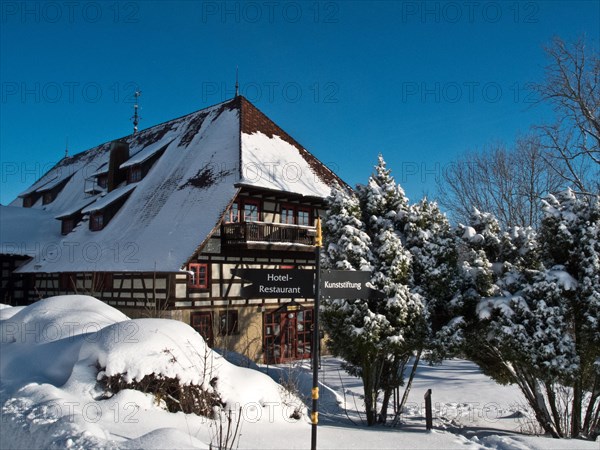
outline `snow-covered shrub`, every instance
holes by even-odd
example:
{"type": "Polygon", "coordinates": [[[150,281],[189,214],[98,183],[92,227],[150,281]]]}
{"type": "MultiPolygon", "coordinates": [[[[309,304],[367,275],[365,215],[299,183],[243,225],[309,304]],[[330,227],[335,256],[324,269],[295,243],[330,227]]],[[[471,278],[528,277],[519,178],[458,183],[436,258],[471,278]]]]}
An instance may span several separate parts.
{"type": "Polygon", "coordinates": [[[441,331],[448,339],[446,351],[461,352],[480,365],[486,374],[503,383],[517,383],[544,430],[555,437],[580,437],[595,438],[598,434],[600,406],[600,221],[600,200],[597,196],[578,195],[569,190],[547,199],[544,203],[544,217],[538,232],[517,227],[503,232],[493,217],[475,210],[471,222],[459,230],[463,243],[461,255],[462,286],[460,295],[453,302],[454,320],[441,331]],[[566,391],[570,401],[564,401],[566,391]]]}

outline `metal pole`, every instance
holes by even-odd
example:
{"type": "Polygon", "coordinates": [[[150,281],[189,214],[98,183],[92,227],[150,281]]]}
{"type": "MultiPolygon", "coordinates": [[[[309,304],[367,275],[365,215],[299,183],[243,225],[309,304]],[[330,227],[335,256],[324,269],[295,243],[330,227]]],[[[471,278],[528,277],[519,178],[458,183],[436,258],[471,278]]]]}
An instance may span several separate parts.
{"type": "Polygon", "coordinates": [[[319,391],[318,382],[318,376],[320,345],[319,318],[320,296],[320,251],[322,244],[322,238],[320,218],[317,218],[316,225],[315,254],[315,294],[314,309],[312,355],[313,381],[312,393],[311,432],[311,450],[317,450],[317,445],[318,405],[319,391]]]}

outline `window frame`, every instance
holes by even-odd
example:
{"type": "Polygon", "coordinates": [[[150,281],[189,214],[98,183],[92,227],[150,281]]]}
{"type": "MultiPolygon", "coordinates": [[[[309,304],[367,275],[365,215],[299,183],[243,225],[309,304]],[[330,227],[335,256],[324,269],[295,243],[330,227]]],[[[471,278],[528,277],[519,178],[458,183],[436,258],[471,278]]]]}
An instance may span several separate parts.
{"type": "Polygon", "coordinates": [[[262,211],[262,204],[259,199],[249,198],[239,198],[232,203],[227,212],[225,218],[225,223],[257,222],[261,221],[262,211]],[[246,205],[252,205],[256,207],[256,219],[247,220],[247,217],[245,209],[246,205]]]}
{"type": "Polygon", "coordinates": [[[238,310],[235,309],[231,310],[224,310],[219,312],[219,321],[218,328],[219,336],[224,336],[239,335],[239,315],[238,310]]]}
{"type": "Polygon", "coordinates": [[[54,193],[51,191],[47,191],[42,194],[42,205],[45,205],[51,203],[54,199],[54,193]]]}
{"type": "Polygon", "coordinates": [[[311,208],[307,206],[303,206],[299,205],[297,208],[296,213],[296,223],[297,225],[306,226],[311,226],[313,221],[312,216],[312,210],[311,208]],[[299,213],[302,212],[300,211],[308,213],[307,219],[307,223],[305,224],[300,224],[300,217],[299,213]]]}
{"type": "Polygon", "coordinates": [[[74,218],[66,218],[61,220],[61,233],[62,235],[66,235],[72,232],[76,226],[76,222],[74,218]]]}
{"type": "Polygon", "coordinates": [[[291,225],[296,224],[296,210],[294,206],[289,204],[282,204],[280,210],[280,223],[284,224],[288,224],[291,225]],[[286,212],[285,217],[284,214],[284,209],[286,212]],[[291,212],[291,217],[288,212],[288,211],[291,212]],[[291,218],[291,222],[289,222],[290,217],[291,218]]]}
{"type": "Polygon", "coordinates": [[[243,222],[257,222],[261,220],[261,204],[260,200],[251,198],[242,199],[240,211],[240,217],[243,213],[243,222]],[[246,207],[251,205],[256,207],[256,220],[250,218],[250,220],[247,220],[246,207]]]}
{"type": "Polygon", "coordinates": [[[209,311],[198,311],[196,312],[192,312],[190,316],[190,324],[194,330],[200,334],[207,344],[211,349],[214,345],[214,336],[213,317],[213,313],[209,311]]]}
{"type": "Polygon", "coordinates": [[[106,174],[102,174],[97,176],[96,183],[100,188],[106,189],[108,186],[108,177],[106,174]]]}
{"type": "Polygon", "coordinates": [[[240,221],[240,212],[239,203],[240,202],[236,201],[232,203],[227,212],[226,218],[225,219],[226,223],[239,223],[240,221]],[[235,208],[235,213],[234,211],[235,208]]]}
{"type": "Polygon", "coordinates": [[[105,222],[104,211],[96,211],[90,214],[89,223],[89,227],[90,231],[99,231],[103,229],[105,225],[105,222]]]}
{"type": "Polygon", "coordinates": [[[139,165],[134,165],[129,169],[128,174],[128,184],[129,184],[141,181],[143,178],[143,174],[142,167],[139,165]]]}
{"type": "Polygon", "coordinates": [[[208,289],[210,280],[208,263],[188,263],[188,270],[193,273],[188,280],[188,287],[191,289],[208,289]],[[201,269],[204,269],[204,274],[205,275],[201,276],[201,269]]]}
{"type": "MultiPolygon", "coordinates": [[[[308,206],[286,203],[281,203],[280,210],[280,223],[285,224],[290,224],[304,226],[311,226],[312,222],[312,213],[313,213],[312,209],[308,206]],[[284,217],[283,213],[284,209],[292,212],[292,222],[284,221],[284,217]],[[307,223],[301,224],[299,218],[300,218],[299,213],[302,212],[308,213],[308,219],[307,223]]],[[[286,218],[290,217],[286,214],[286,218]]]]}

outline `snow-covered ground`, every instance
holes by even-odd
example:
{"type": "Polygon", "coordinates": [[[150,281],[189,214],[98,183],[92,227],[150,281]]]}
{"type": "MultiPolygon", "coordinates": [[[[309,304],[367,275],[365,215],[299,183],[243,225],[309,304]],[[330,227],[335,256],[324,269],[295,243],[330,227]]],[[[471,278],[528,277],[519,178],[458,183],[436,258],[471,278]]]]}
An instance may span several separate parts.
{"type": "MultiPolygon", "coordinates": [[[[159,319],[129,319],[118,311],[95,299],[84,296],[62,296],[43,300],[27,307],[12,308],[0,306],[0,404],[2,411],[0,426],[0,448],[148,448],[161,449],[208,448],[218,442],[220,422],[191,414],[167,412],[163,402],[148,394],[126,389],[110,397],[98,382],[103,375],[126,374],[127,380],[139,380],[151,373],[178,378],[180,383],[200,385],[210,392],[218,393],[236,423],[241,415],[239,438],[232,448],[249,449],[301,449],[310,447],[310,425],[306,408],[300,398],[307,404],[312,380],[309,364],[298,364],[242,368],[229,363],[226,359],[241,361],[238,355],[220,356],[207,348],[198,334],[181,322],[159,319]],[[274,379],[297,391],[298,397],[276,383],[274,379]]],[[[475,364],[461,360],[448,361],[439,366],[421,365],[398,427],[366,427],[361,420],[362,403],[360,381],[340,370],[340,360],[324,356],[321,367],[320,420],[318,431],[318,449],[599,449],[598,442],[556,440],[523,434],[529,423],[523,418],[524,402],[517,388],[498,385],[482,374],[475,364]],[[434,431],[426,432],[424,424],[424,392],[432,388],[434,431]]]]}

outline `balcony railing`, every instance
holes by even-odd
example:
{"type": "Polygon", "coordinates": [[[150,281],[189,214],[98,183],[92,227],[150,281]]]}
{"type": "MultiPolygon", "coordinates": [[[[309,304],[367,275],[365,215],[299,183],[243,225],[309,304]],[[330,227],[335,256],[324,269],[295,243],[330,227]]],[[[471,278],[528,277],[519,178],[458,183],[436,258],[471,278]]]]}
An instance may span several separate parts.
{"type": "Polygon", "coordinates": [[[222,231],[223,243],[226,245],[255,243],[276,244],[280,243],[285,244],[291,244],[314,245],[314,227],[306,226],[261,222],[238,222],[224,224],[222,231]]]}

